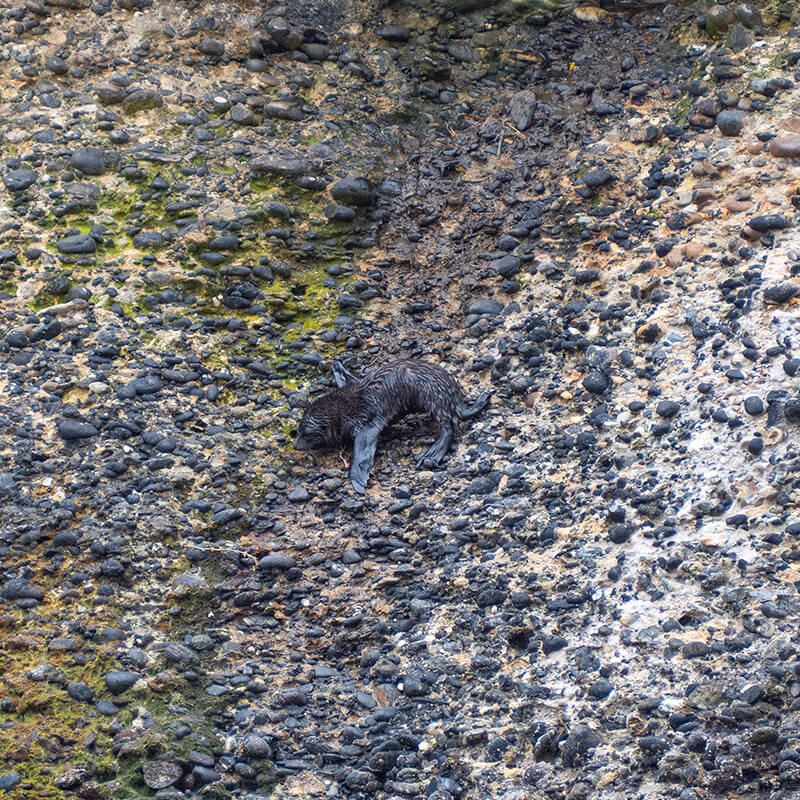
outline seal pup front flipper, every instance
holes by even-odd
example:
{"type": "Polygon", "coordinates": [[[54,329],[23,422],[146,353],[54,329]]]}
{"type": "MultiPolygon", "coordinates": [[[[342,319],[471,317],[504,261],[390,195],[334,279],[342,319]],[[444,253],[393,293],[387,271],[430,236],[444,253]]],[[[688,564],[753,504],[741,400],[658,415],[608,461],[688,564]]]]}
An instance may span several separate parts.
{"type": "Polygon", "coordinates": [[[369,476],[374,460],[378,437],[384,426],[383,423],[376,422],[358,430],[354,438],[353,450],[350,468],[350,476],[353,487],[360,494],[364,494],[369,476]]]}

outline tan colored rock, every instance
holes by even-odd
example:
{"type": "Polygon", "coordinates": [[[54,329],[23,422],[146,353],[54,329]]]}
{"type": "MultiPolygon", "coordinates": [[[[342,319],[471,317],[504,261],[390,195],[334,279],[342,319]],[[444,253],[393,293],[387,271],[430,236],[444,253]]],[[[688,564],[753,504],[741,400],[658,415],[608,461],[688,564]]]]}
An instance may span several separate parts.
{"type": "Polygon", "coordinates": [[[675,247],[664,258],[665,263],[670,267],[674,268],[680,265],[684,259],[684,247],[675,247]]]}
{"type": "Polygon", "coordinates": [[[577,7],[572,11],[575,18],[582,22],[593,23],[606,22],[609,18],[608,12],[598,7],[586,5],[577,7]]]}
{"type": "Polygon", "coordinates": [[[47,308],[48,313],[55,316],[64,316],[79,311],[85,310],[88,306],[88,301],[80,298],[76,298],[67,302],[54,305],[47,308]]]}
{"type": "Polygon", "coordinates": [[[684,251],[687,258],[693,261],[699,258],[707,252],[707,248],[702,243],[695,241],[690,241],[684,247],[684,251]]]}
{"type": "Polygon", "coordinates": [[[770,141],[768,150],[772,156],[784,158],[800,158],[800,133],[786,136],[779,136],[770,141]]]}

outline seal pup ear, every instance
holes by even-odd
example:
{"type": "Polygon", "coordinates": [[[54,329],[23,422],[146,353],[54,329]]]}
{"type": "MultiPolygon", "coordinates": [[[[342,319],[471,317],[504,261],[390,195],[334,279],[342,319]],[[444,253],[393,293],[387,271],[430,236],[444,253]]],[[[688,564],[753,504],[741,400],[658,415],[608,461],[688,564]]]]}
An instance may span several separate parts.
{"type": "Polygon", "coordinates": [[[348,383],[356,381],[356,377],[345,368],[341,362],[338,359],[333,361],[332,366],[332,373],[336,384],[338,388],[342,388],[348,384],[348,383]]]}

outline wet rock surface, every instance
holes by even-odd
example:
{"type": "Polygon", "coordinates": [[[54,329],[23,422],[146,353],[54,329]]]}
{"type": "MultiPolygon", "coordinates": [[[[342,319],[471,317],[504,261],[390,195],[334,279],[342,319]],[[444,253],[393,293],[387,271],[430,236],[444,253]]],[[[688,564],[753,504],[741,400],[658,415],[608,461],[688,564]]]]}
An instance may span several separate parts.
{"type": "Polygon", "coordinates": [[[3,223],[0,229],[0,380],[3,459],[0,463],[0,793],[11,798],[520,798],[794,798],[800,790],[799,360],[800,198],[797,183],[800,36],[792,4],[687,6],[624,2],[562,9],[482,2],[234,5],[122,2],[6,5],[0,15],[3,223]],[[331,388],[330,362],[339,357],[355,372],[393,355],[435,360],[456,375],[472,397],[492,388],[492,405],[464,428],[440,470],[413,467],[436,433],[424,419],[406,418],[382,438],[367,493],[358,496],[347,481],[347,453],[296,453],[291,439],[306,402],[331,388]]]}

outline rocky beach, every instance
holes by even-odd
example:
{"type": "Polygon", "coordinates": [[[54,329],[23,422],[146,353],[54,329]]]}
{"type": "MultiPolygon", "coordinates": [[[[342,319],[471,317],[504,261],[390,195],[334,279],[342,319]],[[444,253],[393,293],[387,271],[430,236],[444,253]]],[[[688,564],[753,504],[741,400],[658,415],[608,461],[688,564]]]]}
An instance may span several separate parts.
{"type": "Polygon", "coordinates": [[[300,0],[283,4],[195,0],[28,0],[0,6],[0,746],[0,799],[29,800],[372,798],[379,800],[796,800],[800,790],[800,11],[793,0],[722,4],[639,1],[558,4],[549,0],[300,0]],[[306,405],[334,387],[330,363],[338,358],[356,375],[395,356],[444,366],[474,398],[491,389],[491,403],[461,434],[439,469],[414,467],[437,433],[425,418],[407,416],[383,435],[364,496],[348,481],[349,452],[296,452],[292,437],[306,405]]]}

